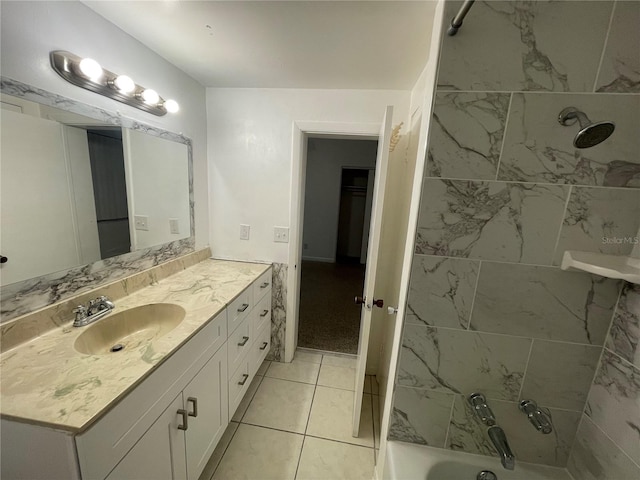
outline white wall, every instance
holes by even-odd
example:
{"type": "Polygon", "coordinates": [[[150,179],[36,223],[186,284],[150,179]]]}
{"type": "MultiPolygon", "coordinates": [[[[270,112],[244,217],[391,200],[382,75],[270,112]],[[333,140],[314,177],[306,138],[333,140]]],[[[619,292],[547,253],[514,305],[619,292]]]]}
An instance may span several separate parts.
{"type": "Polygon", "coordinates": [[[269,261],[288,263],[288,244],[273,242],[273,226],[289,226],[290,192],[293,123],[297,121],[359,123],[381,123],[385,106],[394,105],[394,123],[407,120],[410,95],[409,91],[353,90],[274,89],[220,89],[208,88],[207,93],[207,113],[210,191],[211,198],[210,238],[213,255],[220,258],[269,261]],[[239,224],[249,224],[251,228],[250,241],[239,241],[239,224]]]}
{"type": "Polygon", "coordinates": [[[193,79],[142,44],[79,2],[73,1],[22,2],[3,1],[0,6],[1,14],[0,70],[2,75],[112,112],[119,111],[123,116],[190,137],[193,141],[196,232],[196,247],[208,245],[209,226],[206,145],[207,140],[205,104],[205,89],[193,79]],[[75,86],[65,81],[49,65],[49,51],[58,49],[67,50],[77,55],[94,58],[109,70],[118,73],[126,73],[141,85],[156,89],[164,98],[173,98],[180,103],[180,113],[158,117],[75,86]]]}
{"type": "Polygon", "coordinates": [[[305,196],[305,211],[303,233],[303,259],[331,262],[335,261],[338,229],[338,223],[341,195],[341,176],[343,167],[375,168],[377,145],[377,141],[312,138],[308,140],[307,166],[305,196]]]}

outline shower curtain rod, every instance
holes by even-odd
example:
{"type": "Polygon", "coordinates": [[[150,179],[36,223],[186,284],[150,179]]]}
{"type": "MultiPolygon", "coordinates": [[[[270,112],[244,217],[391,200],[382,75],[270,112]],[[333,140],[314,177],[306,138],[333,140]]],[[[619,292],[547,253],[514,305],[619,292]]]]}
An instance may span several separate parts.
{"type": "Polygon", "coordinates": [[[459,28],[461,27],[464,19],[467,14],[471,8],[475,0],[466,0],[455,17],[452,20],[450,26],[447,31],[448,36],[453,36],[457,33],[459,28]]]}

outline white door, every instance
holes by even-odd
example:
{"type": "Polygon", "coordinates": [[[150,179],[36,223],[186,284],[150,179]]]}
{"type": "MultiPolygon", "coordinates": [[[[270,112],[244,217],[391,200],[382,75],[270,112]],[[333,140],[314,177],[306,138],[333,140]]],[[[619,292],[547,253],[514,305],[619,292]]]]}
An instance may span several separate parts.
{"type": "Polygon", "coordinates": [[[369,243],[367,251],[367,263],[365,275],[363,298],[359,339],[355,384],[353,415],[353,436],[357,437],[359,432],[360,420],[370,329],[375,290],[375,281],[379,257],[379,250],[381,235],[383,205],[387,175],[393,111],[393,106],[387,106],[379,135],[375,175],[372,210],[369,232],[369,243]]]}

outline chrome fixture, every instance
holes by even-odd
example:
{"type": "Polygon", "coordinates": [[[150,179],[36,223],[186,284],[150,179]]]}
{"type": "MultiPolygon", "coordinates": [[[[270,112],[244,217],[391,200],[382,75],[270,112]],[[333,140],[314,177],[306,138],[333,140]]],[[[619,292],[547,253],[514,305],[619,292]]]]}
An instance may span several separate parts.
{"type": "Polygon", "coordinates": [[[493,472],[488,470],[481,470],[477,475],[476,480],[498,480],[498,479],[497,475],[493,472]]]}
{"type": "Polygon", "coordinates": [[[73,325],[75,327],[80,327],[88,325],[96,321],[110,313],[115,308],[115,304],[106,296],[101,296],[88,302],[87,306],[81,305],[77,306],[73,311],[75,318],[73,325]]]}
{"type": "Polygon", "coordinates": [[[456,15],[452,20],[450,26],[447,31],[448,36],[455,36],[462,25],[464,19],[467,14],[471,8],[475,0],[466,0],[463,4],[459,11],[456,15]]]}
{"type": "Polygon", "coordinates": [[[475,414],[483,424],[489,427],[496,425],[495,417],[492,411],[488,405],[485,398],[483,394],[479,393],[474,393],[469,396],[469,402],[473,409],[475,414]]]}
{"type": "Polygon", "coordinates": [[[506,470],[514,470],[515,466],[515,457],[511,450],[506,438],[506,436],[502,428],[498,426],[492,426],[487,429],[487,433],[500,457],[501,463],[506,470]]]}
{"type": "Polygon", "coordinates": [[[488,427],[487,433],[496,450],[500,457],[501,463],[505,469],[512,470],[515,468],[515,457],[511,450],[502,427],[497,426],[495,416],[487,403],[485,396],[480,393],[473,393],[468,398],[469,403],[473,409],[474,413],[482,423],[488,427]]]}
{"type": "Polygon", "coordinates": [[[125,75],[119,75],[102,68],[98,62],[90,58],[81,58],[69,52],[60,50],[50,52],[50,61],[53,69],[63,78],[73,84],[158,116],[164,116],[167,112],[174,113],[180,109],[177,102],[173,100],[165,100],[154,90],[137,85],[131,78],[125,75]]]}
{"type": "Polygon", "coordinates": [[[551,421],[548,415],[541,411],[538,407],[535,401],[529,400],[520,401],[519,409],[528,416],[530,422],[536,429],[544,434],[550,434],[553,430],[551,421]]]}
{"type": "Polygon", "coordinates": [[[569,126],[579,122],[580,128],[573,142],[574,147],[582,149],[596,146],[605,140],[612,134],[615,129],[615,123],[608,121],[596,122],[592,122],[585,114],[574,107],[567,107],[560,112],[558,116],[558,122],[564,126],[569,126]]]}

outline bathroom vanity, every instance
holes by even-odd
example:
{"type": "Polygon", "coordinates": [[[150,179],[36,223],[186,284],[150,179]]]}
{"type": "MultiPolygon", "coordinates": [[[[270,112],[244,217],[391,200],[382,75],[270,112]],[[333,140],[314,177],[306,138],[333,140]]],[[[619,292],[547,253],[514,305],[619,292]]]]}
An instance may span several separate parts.
{"type": "Polygon", "coordinates": [[[82,353],[88,346],[77,338],[110,316],[86,327],[75,328],[69,323],[7,351],[1,355],[2,379],[2,478],[126,479],[131,478],[198,479],[270,347],[272,273],[269,265],[207,259],[115,301],[117,313],[132,309],[164,308],[172,315],[184,311],[182,320],[172,319],[172,329],[160,328],[145,341],[141,340],[114,352],[107,348],[92,354],[82,353]]]}

